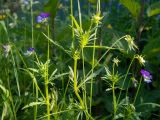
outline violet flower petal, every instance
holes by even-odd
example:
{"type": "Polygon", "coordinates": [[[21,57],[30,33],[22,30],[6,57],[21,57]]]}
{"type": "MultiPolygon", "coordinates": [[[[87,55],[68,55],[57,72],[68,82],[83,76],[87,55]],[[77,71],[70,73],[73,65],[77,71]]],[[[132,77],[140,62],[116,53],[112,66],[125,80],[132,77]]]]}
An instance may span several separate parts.
{"type": "Polygon", "coordinates": [[[41,23],[44,19],[43,17],[39,16],[37,16],[37,21],[36,19],[37,23],[41,23]]]}
{"type": "Polygon", "coordinates": [[[153,82],[152,81],[151,78],[152,80],[152,75],[149,74],[151,73],[147,71],[142,69],[140,72],[142,75],[144,79],[144,82],[149,83],[153,82]]]}
{"type": "Polygon", "coordinates": [[[49,13],[45,13],[44,12],[40,13],[40,16],[43,18],[47,18],[51,15],[49,13]]]}

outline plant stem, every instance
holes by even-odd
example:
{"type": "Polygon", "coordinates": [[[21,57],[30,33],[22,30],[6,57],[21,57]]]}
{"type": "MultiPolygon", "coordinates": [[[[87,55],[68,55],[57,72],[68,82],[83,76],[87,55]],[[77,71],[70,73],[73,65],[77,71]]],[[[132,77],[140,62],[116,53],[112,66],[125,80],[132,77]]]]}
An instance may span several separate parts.
{"type": "MultiPolygon", "coordinates": [[[[96,26],[95,34],[94,39],[95,37],[93,45],[92,59],[92,68],[91,73],[93,74],[94,73],[95,59],[95,50],[96,42],[96,38],[97,30],[98,30],[96,26]]],[[[91,113],[92,101],[93,87],[93,78],[91,79],[90,88],[90,115],[91,113]]],[[[98,25],[99,24],[95,25],[98,26],[98,25]]]]}
{"type": "Polygon", "coordinates": [[[114,116],[113,119],[115,117],[117,109],[117,106],[115,93],[115,83],[114,81],[112,86],[113,98],[113,104],[114,112],[114,116]]]}
{"type": "Polygon", "coordinates": [[[134,99],[133,104],[135,104],[137,98],[140,88],[142,80],[142,76],[140,79],[140,81],[136,94],[134,99]]]}
{"type": "MultiPolygon", "coordinates": [[[[33,22],[33,2],[34,1],[30,0],[31,12],[30,10],[31,20],[31,45],[33,49],[34,47],[34,35],[33,22]]],[[[37,116],[37,111],[38,107],[37,104],[34,108],[34,120],[36,120],[37,116]]],[[[32,92],[34,93],[32,94],[36,94],[36,103],[37,101],[38,94],[37,91],[38,93],[37,87],[35,87],[36,93],[32,92]]],[[[34,83],[33,85],[33,90],[34,92],[34,83]]],[[[33,58],[34,60],[34,57],[33,58]]],[[[34,66],[34,65],[33,64],[33,66],[34,66]]]]}
{"type": "MultiPolygon", "coordinates": [[[[17,120],[17,117],[16,117],[16,110],[15,110],[15,105],[14,105],[13,96],[12,96],[11,87],[10,87],[9,69],[8,66],[6,67],[5,71],[7,76],[7,84],[8,84],[8,89],[9,89],[9,99],[11,103],[12,109],[13,110],[13,115],[15,120],[17,120]]],[[[7,63],[8,63],[8,58],[7,58],[7,63]]],[[[7,65],[8,65],[8,64],[7,65]]]]}
{"type": "MultiPolygon", "coordinates": [[[[37,119],[37,115],[38,105],[35,105],[34,112],[34,120],[36,120],[37,119]]],[[[36,89],[36,102],[38,102],[38,91],[37,87],[35,87],[36,89]]]]}
{"type": "Polygon", "coordinates": [[[31,46],[34,47],[34,35],[33,31],[34,33],[33,24],[33,6],[32,8],[33,4],[33,2],[34,1],[30,0],[31,12],[30,10],[31,18],[31,34],[32,40],[31,38],[32,41],[31,46]]]}
{"type": "MultiPolygon", "coordinates": [[[[50,55],[49,57],[50,51],[50,46],[49,41],[48,39],[47,52],[47,60],[46,71],[45,84],[46,97],[47,111],[47,116],[48,114],[47,120],[50,120],[50,106],[49,97],[48,86],[49,80],[48,75],[49,63],[49,59],[50,55]]],[[[49,24],[47,27],[48,35],[49,38],[49,24]]]]}
{"type": "MultiPolygon", "coordinates": [[[[83,97],[85,105],[86,111],[87,109],[87,105],[86,92],[86,84],[84,82],[83,89],[83,97]]],[[[85,69],[84,56],[84,48],[82,48],[82,57],[83,71],[83,80],[85,80],[85,69]]]]}
{"type": "MultiPolygon", "coordinates": [[[[72,41],[71,48],[74,48],[74,28],[73,30],[74,26],[74,23],[72,18],[71,20],[72,32],[72,41]]],[[[70,0],[70,7],[71,5],[70,12],[73,17],[73,0],[70,0]]]]}
{"type": "MultiPolygon", "coordinates": [[[[49,104],[49,94],[48,94],[48,77],[47,77],[48,75],[46,75],[46,79],[45,79],[45,91],[46,91],[46,105],[47,105],[47,115],[48,115],[47,120],[50,120],[50,104],[49,104]]],[[[46,71],[46,73],[49,73],[47,72],[48,70],[46,71]]],[[[46,68],[47,69],[47,68],[46,68]]]]}
{"type": "MultiPolygon", "coordinates": [[[[122,85],[122,89],[124,87],[124,84],[128,75],[129,71],[134,60],[134,57],[133,57],[130,64],[128,68],[124,79],[122,85]]],[[[119,102],[122,92],[122,90],[121,88],[118,98],[117,103],[119,102]]],[[[127,93],[125,94],[127,95],[127,93]]],[[[128,93],[128,90],[127,91],[128,93]]],[[[126,96],[126,97],[127,97],[128,96],[126,96]]]]}
{"type": "Polygon", "coordinates": [[[77,81],[77,59],[75,57],[74,62],[74,90],[75,94],[77,97],[81,105],[82,109],[84,109],[84,105],[82,100],[78,92],[77,81]]]}
{"type": "MultiPolygon", "coordinates": [[[[96,40],[96,36],[98,28],[98,24],[97,22],[96,26],[94,40],[93,47],[92,60],[92,68],[91,73],[93,74],[94,73],[95,63],[95,52],[96,40]]],[[[93,87],[93,78],[91,79],[90,88],[90,115],[91,113],[92,101],[93,87]]],[[[100,13],[100,0],[98,0],[97,3],[97,13],[100,13]]]]}
{"type": "Polygon", "coordinates": [[[15,58],[14,57],[12,49],[11,50],[11,54],[13,67],[14,72],[16,80],[18,92],[18,95],[21,96],[20,91],[19,81],[18,74],[16,66],[15,58]]]}
{"type": "MultiPolygon", "coordinates": [[[[95,64],[94,67],[95,68],[105,56],[111,49],[114,45],[116,45],[117,42],[126,37],[124,36],[123,36],[117,40],[112,44],[110,48],[108,48],[108,49],[99,59],[95,64]]],[[[87,77],[92,73],[92,69],[87,73],[86,77],[87,77]]]]}
{"type": "Polygon", "coordinates": [[[79,15],[77,16],[79,16],[80,28],[82,28],[82,22],[81,11],[80,4],[79,0],[77,1],[78,3],[78,11],[79,15]]]}

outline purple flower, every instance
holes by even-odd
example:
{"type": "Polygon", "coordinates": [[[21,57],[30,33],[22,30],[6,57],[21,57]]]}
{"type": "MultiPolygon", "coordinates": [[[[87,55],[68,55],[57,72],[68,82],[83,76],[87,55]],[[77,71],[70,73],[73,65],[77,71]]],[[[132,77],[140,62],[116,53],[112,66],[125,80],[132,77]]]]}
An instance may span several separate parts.
{"type": "Polygon", "coordinates": [[[44,18],[48,18],[50,15],[51,14],[47,13],[42,12],[41,14],[40,12],[40,16],[44,18]]]}
{"type": "Polygon", "coordinates": [[[28,48],[29,53],[30,52],[34,52],[36,50],[33,48],[28,48]]]}
{"type": "Polygon", "coordinates": [[[39,16],[37,16],[37,23],[41,23],[44,19],[43,17],[39,16]]]}
{"type": "Polygon", "coordinates": [[[151,83],[152,82],[151,78],[152,80],[152,74],[151,76],[150,72],[147,71],[142,69],[140,72],[141,73],[143,77],[145,82],[147,83],[151,83]]]}
{"type": "Polygon", "coordinates": [[[28,56],[32,55],[35,51],[35,49],[33,48],[28,48],[27,52],[23,54],[27,56],[28,56]]]}
{"type": "Polygon", "coordinates": [[[51,14],[47,13],[42,12],[42,14],[41,12],[39,16],[37,16],[37,23],[40,23],[45,21],[50,15],[51,14]]]}

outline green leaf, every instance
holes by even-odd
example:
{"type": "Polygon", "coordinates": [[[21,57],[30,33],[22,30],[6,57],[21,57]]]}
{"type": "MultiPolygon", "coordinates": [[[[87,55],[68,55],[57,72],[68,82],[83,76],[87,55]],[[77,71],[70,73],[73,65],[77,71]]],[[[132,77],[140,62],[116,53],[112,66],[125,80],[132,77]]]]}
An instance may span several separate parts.
{"type": "Polygon", "coordinates": [[[130,13],[131,13],[133,17],[137,18],[140,12],[140,4],[134,0],[120,0],[119,2],[128,9],[130,13]]]}
{"type": "Polygon", "coordinates": [[[80,27],[78,23],[74,17],[74,16],[71,15],[71,19],[72,19],[75,25],[77,30],[78,30],[79,33],[82,33],[83,31],[81,27],[80,27]]]}
{"type": "Polygon", "coordinates": [[[31,68],[29,68],[27,69],[33,72],[38,73],[39,71],[37,69],[31,68]]]}
{"type": "Polygon", "coordinates": [[[45,5],[44,6],[44,12],[46,12],[50,13],[52,18],[54,18],[55,17],[57,12],[57,8],[59,0],[49,0],[47,4],[45,5]]]}
{"type": "Polygon", "coordinates": [[[9,92],[4,86],[0,85],[0,88],[8,98],[9,95],[9,92]]]}
{"type": "Polygon", "coordinates": [[[42,105],[47,103],[44,102],[32,102],[22,108],[22,110],[28,108],[28,107],[32,107],[36,105],[42,105]]]}
{"type": "Polygon", "coordinates": [[[94,78],[98,75],[100,74],[100,72],[105,68],[101,68],[99,69],[90,75],[82,82],[78,85],[78,89],[79,88],[84,84],[94,78]]]}
{"type": "Polygon", "coordinates": [[[137,106],[137,107],[146,106],[147,105],[153,108],[158,107],[160,108],[160,104],[154,103],[142,103],[138,105],[137,106]]]}
{"type": "Polygon", "coordinates": [[[158,61],[157,59],[160,54],[160,46],[159,48],[160,44],[160,39],[159,38],[151,40],[150,40],[147,45],[146,44],[143,50],[143,53],[146,57],[146,59],[151,60],[152,60],[152,63],[157,64],[159,64],[160,63],[159,59],[158,61]]]}
{"type": "Polygon", "coordinates": [[[44,36],[52,43],[60,49],[62,50],[70,56],[70,51],[65,50],[63,46],[59,45],[59,43],[58,43],[55,41],[54,41],[45,34],[43,33],[44,36]]]}
{"type": "Polygon", "coordinates": [[[148,7],[147,12],[148,17],[154,16],[155,15],[160,14],[160,2],[155,2],[157,3],[154,3],[148,7]]]}
{"type": "Polygon", "coordinates": [[[0,21],[0,23],[2,27],[6,33],[7,35],[8,33],[8,32],[4,21],[0,21]]]}

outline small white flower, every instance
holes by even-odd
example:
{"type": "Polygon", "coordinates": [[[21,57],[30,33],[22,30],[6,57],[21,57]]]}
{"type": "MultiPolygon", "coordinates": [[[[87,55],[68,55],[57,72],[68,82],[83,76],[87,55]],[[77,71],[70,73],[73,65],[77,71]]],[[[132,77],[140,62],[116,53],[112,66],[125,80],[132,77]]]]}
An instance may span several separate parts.
{"type": "Polygon", "coordinates": [[[102,17],[100,12],[97,12],[93,17],[92,19],[94,23],[98,24],[102,22],[100,21],[103,19],[103,15],[102,17]]]}
{"type": "Polygon", "coordinates": [[[3,45],[4,53],[5,57],[7,58],[9,53],[11,50],[11,45],[3,45]]]}
{"type": "Polygon", "coordinates": [[[134,38],[129,35],[127,35],[126,34],[125,39],[128,43],[129,49],[131,50],[135,50],[135,48],[138,49],[137,45],[134,43],[134,38]]]}
{"type": "Polygon", "coordinates": [[[140,64],[144,66],[144,65],[146,61],[145,61],[143,56],[141,55],[136,55],[135,58],[137,58],[140,64]]]}

